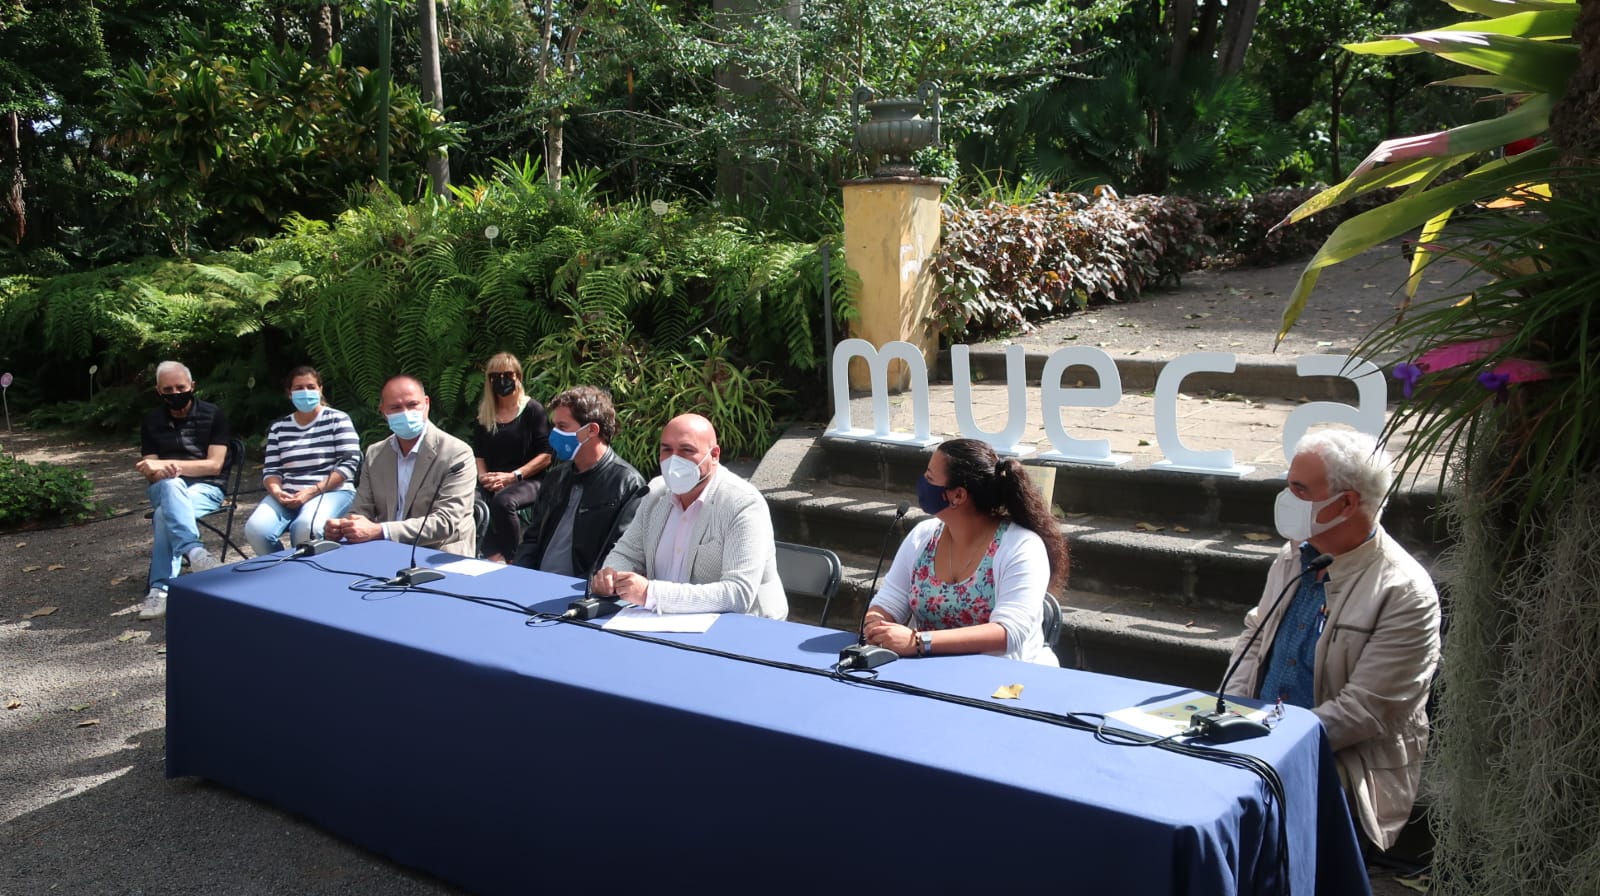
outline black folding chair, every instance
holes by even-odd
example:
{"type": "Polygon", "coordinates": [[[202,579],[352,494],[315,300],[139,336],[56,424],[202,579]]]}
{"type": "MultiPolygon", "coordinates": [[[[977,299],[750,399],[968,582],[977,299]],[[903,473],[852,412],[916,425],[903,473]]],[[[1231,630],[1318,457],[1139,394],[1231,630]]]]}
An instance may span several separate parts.
{"type": "Polygon", "coordinates": [[[838,557],[830,550],[784,542],[776,542],[776,558],[779,577],[787,594],[819,598],[823,601],[820,624],[826,626],[830,606],[842,580],[842,568],[838,557]]]}
{"type": "Polygon", "coordinates": [[[219,536],[224,541],[219,560],[225,564],[227,552],[230,547],[243,559],[245,553],[230,539],[238,502],[244,469],[247,465],[246,449],[244,439],[239,436],[229,440],[223,471],[225,486],[225,497],[223,503],[215,510],[196,520],[200,526],[219,536]],[[212,520],[218,514],[226,515],[220,529],[212,520]]]}

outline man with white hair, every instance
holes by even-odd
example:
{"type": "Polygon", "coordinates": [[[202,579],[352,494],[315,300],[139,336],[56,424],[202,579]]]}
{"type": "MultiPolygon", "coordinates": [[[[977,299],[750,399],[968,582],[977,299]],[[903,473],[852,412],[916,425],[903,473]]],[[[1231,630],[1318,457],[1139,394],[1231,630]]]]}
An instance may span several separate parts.
{"type": "Polygon", "coordinates": [[[1370,435],[1346,431],[1327,430],[1305,435],[1298,444],[1274,513],[1277,529],[1288,541],[1270,569],[1261,602],[1246,615],[1244,632],[1233,654],[1239,666],[1223,686],[1223,693],[1309,707],[1323,722],[1358,829],[1381,850],[1391,848],[1408,818],[1417,793],[1428,734],[1426,702],[1440,652],[1440,604],[1429,574],[1378,523],[1391,479],[1391,461],[1370,435]],[[1332,564],[1313,571],[1313,560],[1331,554],[1332,564]]]}
{"type": "Polygon", "coordinates": [[[222,478],[229,438],[227,420],[219,407],[195,397],[195,383],[187,366],[170,359],[156,367],[156,390],[163,404],[149,413],[141,426],[141,456],[135,468],[149,482],[147,493],[152,505],[153,548],[147,585],[149,590],[138,614],[141,620],[165,616],[169,581],[178,575],[186,559],[193,572],[217,567],[218,559],[201,545],[197,520],[220,507],[224,498],[222,478]]]}

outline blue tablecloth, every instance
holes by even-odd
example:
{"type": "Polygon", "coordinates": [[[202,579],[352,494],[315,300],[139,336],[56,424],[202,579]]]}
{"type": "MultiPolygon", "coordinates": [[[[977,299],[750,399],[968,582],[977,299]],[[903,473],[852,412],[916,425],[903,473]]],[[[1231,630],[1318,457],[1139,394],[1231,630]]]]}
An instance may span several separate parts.
{"type": "MultiPolygon", "coordinates": [[[[484,893],[525,893],[565,887],[604,891],[642,884],[814,893],[845,885],[918,892],[1050,886],[1077,893],[1216,894],[1280,892],[1278,813],[1287,812],[1293,894],[1368,893],[1367,879],[1322,731],[1312,714],[1292,708],[1270,736],[1235,746],[1272,762],[1285,782],[1287,806],[1269,802],[1262,781],[1248,772],[1154,749],[1104,745],[1086,733],[966,707],[638,641],[567,624],[526,625],[516,613],[431,593],[361,594],[346,587],[353,579],[294,561],[249,571],[234,566],[176,579],[168,615],[168,776],[201,776],[272,803],[385,855],[484,893]]],[[[982,657],[942,657],[883,666],[882,678],[982,699],[1011,682],[1026,685],[1018,705],[1057,712],[1105,712],[1176,693],[1168,686],[982,657]]],[[[824,669],[852,636],[821,628],[730,614],[702,634],[669,638],[824,669]]],[[[429,587],[559,610],[582,589],[576,580],[510,568],[475,577],[451,575],[429,587]]],[[[380,543],[342,548],[317,559],[329,568],[387,576],[409,563],[409,548],[380,543]]],[[[430,564],[454,559],[424,551],[430,564]]]]}

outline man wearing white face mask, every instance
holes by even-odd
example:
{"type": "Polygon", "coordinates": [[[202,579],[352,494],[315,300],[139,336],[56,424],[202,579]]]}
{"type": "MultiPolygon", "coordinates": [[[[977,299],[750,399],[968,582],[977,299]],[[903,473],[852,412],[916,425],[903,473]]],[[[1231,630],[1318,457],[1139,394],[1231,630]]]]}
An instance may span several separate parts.
{"type": "Polygon", "coordinates": [[[1288,541],[1271,568],[1261,602],[1249,612],[1233,660],[1239,663],[1222,692],[1309,707],[1324,724],[1359,831],[1381,850],[1392,846],[1409,815],[1416,796],[1428,734],[1427,696],[1439,658],[1440,603],[1430,576],[1378,523],[1391,478],[1391,461],[1368,434],[1329,430],[1306,435],[1298,444],[1274,513],[1278,530],[1288,541]],[[1312,561],[1325,553],[1334,559],[1325,570],[1312,571],[1312,561]]]}
{"type": "Polygon", "coordinates": [[[738,612],[778,619],[787,617],[787,600],[777,573],[773,530],[766,502],[756,487],[719,465],[720,448],[712,423],[701,415],[686,414],[672,419],[663,430],[660,445],[662,476],[654,479],[633,520],[591,581],[593,594],[615,597],[662,613],[738,612]]]}
{"type": "Polygon", "coordinates": [[[472,510],[476,473],[472,449],[465,442],[433,426],[428,420],[430,401],[419,381],[404,375],[391,378],[382,388],[379,409],[384,415],[393,436],[368,447],[356,496],[348,516],[326,522],[326,538],[354,543],[383,539],[418,545],[470,557],[476,552],[476,528],[472,510]]]}

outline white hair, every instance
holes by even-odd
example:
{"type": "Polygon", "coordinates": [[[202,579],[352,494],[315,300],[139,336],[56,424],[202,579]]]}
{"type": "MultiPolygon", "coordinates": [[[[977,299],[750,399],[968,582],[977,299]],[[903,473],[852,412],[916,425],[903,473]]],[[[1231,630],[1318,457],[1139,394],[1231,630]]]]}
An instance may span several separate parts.
{"type": "Polygon", "coordinates": [[[155,372],[155,376],[158,382],[162,376],[177,371],[181,371],[187,380],[192,383],[194,378],[188,367],[180,362],[173,360],[169,360],[158,363],[155,372]]]}
{"type": "Polygon", "coordinates": [[[1346,430],[1326,429],[1304,435],[1295,446],[1294,455],[1312,453],[1324,462],[1330,492],[1356,491],[1360,497],[1362,507],[1376,520],[1380,517],[1393,477],[1393,459],[1375,438],[1365,433],[1346,430]]]}

